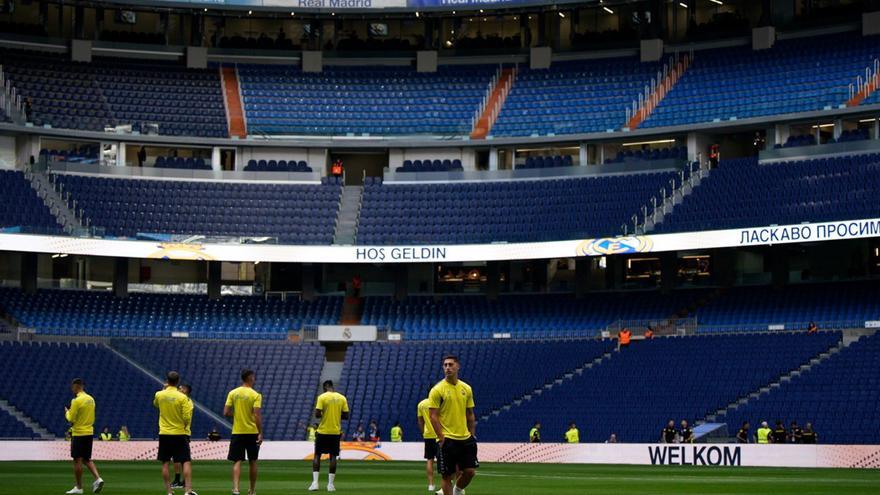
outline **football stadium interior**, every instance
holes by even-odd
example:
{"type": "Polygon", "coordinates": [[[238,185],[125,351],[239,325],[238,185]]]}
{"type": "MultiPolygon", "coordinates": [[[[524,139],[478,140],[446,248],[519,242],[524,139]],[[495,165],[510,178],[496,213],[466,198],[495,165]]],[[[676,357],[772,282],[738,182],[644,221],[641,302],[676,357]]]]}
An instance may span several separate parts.
{"type": "Polygon", "coordinates": [[[879,493],[880,470],[880,1],[862,0],[0,0],[0,455],[1,493],[55,494],[70,486],[70,457],[87,461],[93,454],[75,455],[82,425],[71,419],[79,377],[93,400],[94,456],[111,493],[159,493],[165,414],[156,395],[176,371],[192,393],[186,445],[195,481],[177,492],[231,493],[227,464],[242,434],[232,392],[252,369],[261,398],[261,495],[306,491],[313,456],[321,459],[325,384],[345,396],[350,411],[341,417],[340,492],[411,494],[426,487],[424,459],[437,457],[438,481],[453,451],[422,433],[425,422],[447,429],[450,377],[444,357],[454,355],[474,399],[468,435],[479,440],[481,468],[469,487],[463,453],[447,494],[664,493],[879,493]]]}

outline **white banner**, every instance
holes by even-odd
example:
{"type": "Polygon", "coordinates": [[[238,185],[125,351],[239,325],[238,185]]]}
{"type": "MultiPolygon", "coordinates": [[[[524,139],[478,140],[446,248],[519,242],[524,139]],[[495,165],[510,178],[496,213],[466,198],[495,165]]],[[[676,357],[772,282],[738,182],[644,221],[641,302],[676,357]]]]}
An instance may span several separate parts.
{"type": "Polygon", "coordinates": [[[323,341],[348,342],[363,341],[377,341],[377,327],[370,325],[353,325],[349,326],[339,325],[320,325],[318,328],[318,340],[323,341]]]}
{"type": "Polygon", "coordinates": [[[158,259],[195,260],[330,263],[374,263],[453,262],[542,259],[735,247],[880,237],[880,218],[851,221],[695,232],[531,243],[512,243],[416,246],[305,246],[258,244],[206,244],[121,240],[16,234],[0,234],[0,250],[14,251],[158,259]]]}
{"type": "MultiPolygon", "coordinates": [[[[479,443],[479,458],[481,462],[524,463],[604,464],[696,466],[833,468],[880,468],[880,445],[791,445],[685,444],[677,445],[653,444],[563,444],[479,443]]],[[[422,461],[425,446],[420,442],[391,443],[342,442],[341,459],[351,460],[422,461]]],[[[0,461],[55,461],[69,459],[69,443],[64,441],[0,441],[0,461]]],[[[102,442],[95,440],[93,459],[127,461],[156,459],[157,441],[102,442]]],[[[314,445],[309,442],[282,442],[268,441],[262,445],[259,457],[263,460],[312,460],[314,445]]],[[[191,446],[194,460],[224,460],[228,452],[228,442],[194,441],[191,446]]]]}

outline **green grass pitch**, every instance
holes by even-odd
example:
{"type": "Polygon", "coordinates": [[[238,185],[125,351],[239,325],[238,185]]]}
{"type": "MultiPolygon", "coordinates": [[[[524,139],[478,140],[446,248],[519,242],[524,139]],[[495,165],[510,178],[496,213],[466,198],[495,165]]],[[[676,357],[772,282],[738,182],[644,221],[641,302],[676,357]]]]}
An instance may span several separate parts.
{"type": "MultiPolygon", "coordinates": [[[[751,495],[880,494],[880,470],[747,468],[508,464],[484,464],[467,493],[473,495],[658,494],[747,494],[751,495]]],[[[348,461],[340,464],[336,485],[338,493],[362,495],[396,495],[427,494],[423,463],[348,461]]],[[[70,463],[59,462],[0,462],[0,495],[61,495],[73,485],[70,463]]],[[[164,495],[159,464],[148,462],[104,462],[97,464],[107,484],[103,492],[109,495],[164,495]]],[[[265,461],[260,464],[259,495],[306,494],[311,478],[310,464],[302,461],[265,461]]],[[[194,466],[194,487],[200,495],[221,495],[230,493],[230,464],[223,462],[196,462],[194,466]]],[[[326,462],[321,475],[321,493],[326,493],[326,462]]],[[[85,473],[86,493],[90,493],[91,476],[85,473]]]]}

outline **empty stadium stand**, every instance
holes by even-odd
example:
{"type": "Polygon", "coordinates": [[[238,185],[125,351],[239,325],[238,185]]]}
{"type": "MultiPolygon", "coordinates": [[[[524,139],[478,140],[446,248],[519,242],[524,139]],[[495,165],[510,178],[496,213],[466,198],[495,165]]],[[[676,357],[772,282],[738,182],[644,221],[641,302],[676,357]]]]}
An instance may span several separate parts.
{"type": "Polygon", "coordinates": [[[687,159],[688,155],[686,146],[648,150],[636,150],[628,149],[619,151],[615,157],[606,159],[605,164],[618,163],[623,163],[631,161],[648,161],[674,159],[687,159]]]}
{"type": "Polygon", "coordinates": [[[341,189],[339,184],[304,185],[300,184],[271,184],[207,181],[175,181],[104,178],[58,174],[55,181],[71,194],[69,206],[76,204],[93,226],[104,227],[108,235],[133,237],[140,233],[191,234],[242,237],[275,237],[280,243],[301,244],[328,244],[332,242],[341,189]]]}
{"type": "Polygon", "coordinates": [[[0,170],[0,221],[0,229],[10,229],[21,228],[24,232],[57,235],[63,235],[62,227],[25,178],[22,172],[11,170],[0,170]]]}
{"type": "Polygon", "coordinates": [[[0,410],[0,438],[34,439],[39,437],[29,428],[20,422],[4,410],[0,410]]]}
{"type": "MultiPolygon", "coordinates": [[[[359,423],[366,425],[373,419],[377,420],[383,437],[387,439],[388,431],[395,421],[400,421],[407,441],[421,441],[421,436],[416,425],[416,407],[419,401],[427,397],[428,389],[443,378],[441,359],[446,354],[455,354],[461,359],[461,378],[473,387],[475,395],[475,414],[479,417],[561,377],[565,373],[607,353],[614,347],[615,342],[610,340],[573,340],[569,341],[541,341],[453,343],[356,343],[348,351],[339,390],[348,397],[352,411],[351,420],[342,426],[349,433],[354,431],[359,423]]],[[[507,433],[506,439],[517,438],[516,430],[507,433]]]]}
{"type": "MultiPolygon", "coordinates": [[[[70,381],[77,376],[85,381],[87,391],[96,401],[95,435],[106,426],[115,434],[120,426],[126,425],[133,438],[158,438],[158,415],[152,405],[153,395],[162,386],[133,367],[101,344],[69,343],[40,343],[0,342],[0,372],[16,379],[4,380],[0,384],[0,396],[41,425],[57,437],[63,437],[68,426],[64,416],[64,408],[71,400],[70,381]]],[[[193,433],[196,438],[203,438],[213,425],[208,416],[196,410],[193,421],[193,433]]]]}
{"type": "Polygon", "coordinates": [[[17,289],[1,288],[0,293],[0,308],[12,315],[23,325],[43,334],[125,337],[170,337],[172,332],[188,332],[191,338],[224,339],[286,339],[289,330],[298,330],[302,325],[337,324],[341,312],[342,300],[338,297],[322,297],[312,302],[301,301],[293,297],[283,300],[271,297],[226,296],[217,300],[212,300],[203,295],[185,295],[134,293],[123,299],[115,298],[109,291],[55,290],[39,290],[36,294],[28,295],[17,289]]]}
{"type": "Polygon", "coordinates": [[[563,156],[557,155],[555,156],[546,156],[528,157],[523,164],[515,166],[518,169],[555,168],[556,167],[570,167],[573,163],[572,155],[565,155],[563,156]]]}
{"type": "Polygon", "coordinates": [[[202,158],[168,157],[160,156],[155,158],[154,167],[159,168],[179,169],[200,170],[211,170],[212,168],[211,163],[202,158]]]}
{"type": "Polygon", "coordinates": [[[731,288],[725,290],[723,295],[697,311],[700,332],[722,332],[750,330],[767,330],[769,325],[785,325],[788,330],[804,329],[811,320],[822,328],[833,326],[837,328],[863,328],[865,321],[880,320],[880,286],[875,282],[846,282],[829,284],[807,284],[789,285],[783,290],[764,286],[731,288]]]}
{"type": "Polygon", "coordinates": [[[504,241],[519,242],[560,240],[619,234],[621,226],[673,178],[678,177],[674,171],[639,174],[522,181],[430,184],[421,185],[366,182],[357,235],[357,244],[462,244],[504,241]]]}
{"type": "Polygon", "coordinates": [[[849,86],[875,60],[880,37],[863,37],[852,34],[837,35],[778,41],[771,49],[754,52],[750,47],[743,47],[698,51],[690,68],[640,127],[655,127],[784,114],[839,107],[849,99],[849,86]]]}
{"type": "Polygon", "coordinates": [[[214,70],[189,70],[178,64],[147,61],[134,62],[100,57],[89,64],[71,62],[63,55],[9,50],[2,53],[6,75],[24,98],[31,98],[33,102],[33,122],[37,125],[49,124],[54,127],[96,131],[103,131],[106,126],[131,125],[139,131],[142,124],[158,124],[161,135],[183,136],[228,137],[228,132],[218,73],[214,70]]]}
{"type": "Polygon", "coordinates": [[[497,68],[493,66],[441,66],[437,73],[419,73],[413,68],[379,67],[325,67],[323,73],[305,73],[292,66],[267,66],[245,65],[238,68],[249,133],[301,135],[344,135],[350,133],[380,135],[434,134],[447,135],[464,135],[470,132],[472,119],[486,93],[491,78],[497,68]]]}
{"type": "Polygon", "coordinates": [[[570,338],[596,335],[617,320],[636,320],[667,319],[693,305],[705,292],[696,290],[678,290],[665,295],[653,291],[618,293],[594,293],[580,300],[569,294],[505,295],[492,302],[484,296],[450,296],[439,298],[428,296],[412,296],[400,301],[382,297],[367,297],[361,322],[404,332],[407,340],[450,340],[491,338],[493,333],[510,333],[513,338],[570,338]]]}
{"type": "MultiPolygon", "coordinates": [[[[264,437],[273,440],[305,440],[305,424],[312,415],[317,388],[324,360],[324,348],[316,343],[299,344],[266,342],[250,342],[245,345],[239,342],[179,341],[160,339],[114,339],[111,345],[161,377],[171,368],[181,373],[183,380],[193,386],[193,398],[218,414],[222,415],[227,392],[240,385],[240,371],[248,367],[256,372],[256,390],[263,393],[264,437]]],[[[210,429],[211,424],[205,424],[204,434],[210,429]]]]}
{"type": "Polygon", "coordinates": [[[753,432],[763,420],[773,425],[776,420],[782,420],[787,428],[793,419],[802,427],[809,421],[818,433],[820,443],[833,444],[880,444],[880,432],[876,427],[880,411],[880,334],[862,337],[825,361],[821,362],[781,383],[776,387],[723,416],[719,421],[727,421],[729,431],[733,432],[745,421],[750,421],[753,432]]]}
{"type": "Polygon", "coordinates": [[[457,159],[452,160],[448,159],[443,160],[437,159],[432,160],[405,160],[401,166],[395,169],[396,172],[437,172],[463,170],[462,164],[461,160],[457,159]]]}
{"type": "Polygon", "coordinates": [[[879,217],[880,211],[877,200],[877,192],[880,188],[880,154],[871,154],[766,164],[759,164],[756,158],[725,160],[654,229],[658,233],[778,225],[879,217]]]}
{"type": "MultiPolygon", "coordinates": [[[[816,335],[796,334],[750,334],[659,338],[635,343],[598,365],[549,390],[480,423],[479,434],[482,441],[525,440],[528,429],[535,420],[541,420],[543,441],[561,441],[570,421],[579,424],[581,442],[604,442],[613,431],[621,442],[657,442],[660,436],[660,430],[669,419],[695,421],[768,384],[839,343],[842,335],[838,332],[822,332],[816,335]]],[[[479,400],[479,389],[474,393],[479,400]]]]}
{"type": "Polygon", "coordinates": [[[554,63],[550,69],[521,69],[490,134],[497,137],[603,132],[610,129],[619,129],[626,120],[626,109],[657,73],[661,66],[655,63],[642,63],[636,58],[607,59],[554,63]]]}

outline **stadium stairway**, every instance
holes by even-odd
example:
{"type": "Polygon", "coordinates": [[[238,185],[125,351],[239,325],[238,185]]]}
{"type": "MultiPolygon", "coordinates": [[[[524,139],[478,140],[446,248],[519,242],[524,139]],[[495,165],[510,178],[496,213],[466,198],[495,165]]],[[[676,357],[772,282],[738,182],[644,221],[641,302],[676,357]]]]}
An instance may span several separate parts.
{"type": "Polygon", "coordinates": [[[492,418],[523,404],[523,402],[531,401],[533,397],[539,396],[545,392],[554,388],[560,386],[573,379],[575,375],[581,375],[587,370],[600,365],[605,361],[611,358],[618,350],[614,349],[583,364],[583,365],[566,372],[559,378],[540,387],[538,387],[529,393],[524,395],[485,414],[477,419],[481,422],[486,422],[492,418]]]}
{"type": "Polygon", "coordinates": [[[227,113],[227,118],[229,131],[229,135],[244,138],[247,136],[246,126],[237,71],[236,67],[221,67],[221,81],[223,89],[224,101],[227,113]]]}
{"type": "MultiPolygon", "coordinates": [[[[148,369],[124,353],[112,346],[110,342],[105,342],[104,346],[114,354],[150,379],[156,382],[161,388],[164,384],[164,380],[158,376],[154,374],[148,369]]],[[[230,431],[232,427],[231,423],[225,418],[221,416],[193,398],[194,408],[212,419],[216,424],[221,426],[230,431]]]]}
{"type": "Polygon", "coordinates": [[[44,427],[7,401],[0,398],[0,410],[5,412],[27,428],[31,430],[35,435],[45,440],[54,440],[55,436],[44,427]]]}
{"type": "Polygon", "coordinates": [[[711,174],[711,169],[702,167],[702,164],[697,171],[692,173],[689,179],[682,182],[677,180],[677,185],[665,199],[658,203],[653,215],[649,215],[645,217],[641,225],[636,228],[636,232],[642,234],[650,232],[654,230],[655,226],[662,223],[666,216],[672,213],[676,206],[684,202],[687,197],[691,195],[702,182],[708,179],[711,174]]]}
{"type": "Polygon", "coordinates": [[[625,127],[631,130],[635,129],[650,116],[653,111],[671,90],[684,74],[690,65],[693,55],[686,54],[680,58],[677,62],[672,63],[674,59],[670,58],[669,62],[663,66],[663,74],[658,72],[656,80],[660,80],[656,87],[651,88],[650,94],[646,92],[644,100],[639,102],[640,107],[633,112],[625,125],[625,127]],[[659,79],[663,75],[662,80],[659,79]]]}
{"type": "Polygon", "coordinates": [[[353,186],[344,186],[339,207],[334,235],[333,244],[342,245],[354,245],[356,236],[358,219],[361,209],[364,187],[351,185],[353,186]]]}
{"type": "MultiPolygon", "coordinates": [[[[858,106],[864,102],[880,85],[880,60],[875,59],[873,64],[866,68],[864,81],[860,74],[857,79],[858,85],[846,103],[846,107],[853,107],[858,106]]],[[[851,84],[851,93],[853,88],[851,84]]]]}
{"type": "MultiPolygon", "coordinates": [[[[790,382],[793,377],[800,375],[808,371],[815,366],[830,359],[856,340],[845,335],[845,337],[834,346],[830,347],[827,351],[822,353],[796,368],[781,376],[776,380],[747,395],[732,402],[728,405],[705,417],[703,421],[697,421],[697,424],[715,422],[719,421],[719,416],[724,417],[738,408],[758,399],[764,394],[770,393],[773,389],[777,389],[785,382],[790,382]]],[[[734,425],[728,425],[729,428],[734,425]]]]}
{"type": "Polygon", "coordinates": [[[31,170],[24,170],[24,176],[39,197],[62,227],[65,233],[71,234],[84,228],[79,217],[68,207],[67,202],[63,199],[64,193],[58,190],[51,180],[48,174],[40,172],[35,172],[31,170]]]}
{"type": "Polygon", "coordinates": [[[515,80],[516,72],[516,68],[505,68],[500,71],[497,81],[489,94],[481,113],[470,135],[471,139],[484,139],[489,133],[497,118],[500,113],[506,99],[515,80]]]}

